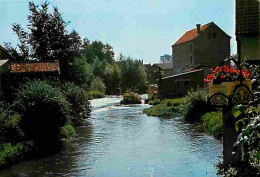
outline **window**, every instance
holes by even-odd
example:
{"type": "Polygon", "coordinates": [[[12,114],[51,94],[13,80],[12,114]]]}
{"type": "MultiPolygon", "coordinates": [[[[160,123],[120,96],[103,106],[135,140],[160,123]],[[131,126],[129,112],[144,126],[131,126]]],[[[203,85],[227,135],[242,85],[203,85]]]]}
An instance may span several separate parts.
{"type": "Polygon", "coordinates": [[[216,33],[213,33],[213,39],[217,38],[216,37],[216,33]]]}
{"type": "Polygon", "coordinates": [[[176,83],[177,87],[181,87],[182,86],[181,81],[176,81],[176,83]]]}
{"type": "Polygon", "coordinates": [[[211,33],[208,33],[208,38],[211,39],[211,33]]]}

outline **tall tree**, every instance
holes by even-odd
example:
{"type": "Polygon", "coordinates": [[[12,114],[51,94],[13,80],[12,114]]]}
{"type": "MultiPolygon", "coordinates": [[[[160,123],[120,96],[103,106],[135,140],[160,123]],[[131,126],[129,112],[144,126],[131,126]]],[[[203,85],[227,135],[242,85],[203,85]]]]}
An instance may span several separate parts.
{"type": "Polygon", "coordinates": [[[18,56],[24,60],[33,59],[42,61],[51,60],[59,60],[61,73],[61,78],[65,80],[68,78],[68,67],[69,63],[73,62],[73,58],[74,58],[80,54],[81,39],[77,32],[73,30],[70,34],[66,31],[66,27],[67,23],[62,19],[62,16],[56,7],[53,8],[53,12],[51,13],[48,12],[49,8],[49,3],[46,1],[39,6],[35,5],[33,2],[29,2],[29,8],[30,14],[28,17],[29,24],[28,26],[29,32],[27,33],[17,24],[13,25],[13,29],[16,33],[19,39],[20,43],[18,46],[19,51],[17,51],[9,45],[8,49],[18,56]]]}

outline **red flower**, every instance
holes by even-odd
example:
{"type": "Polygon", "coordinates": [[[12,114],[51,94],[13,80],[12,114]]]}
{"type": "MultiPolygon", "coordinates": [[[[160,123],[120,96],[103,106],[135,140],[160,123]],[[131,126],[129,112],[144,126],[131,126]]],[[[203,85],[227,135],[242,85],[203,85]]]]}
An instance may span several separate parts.
{"type": "Polygon", "coordinates": [[[234,70],[232,69],[230,69],[230,74],[233,74],[234,72],[234,70]]]}
{"type": "Polygon", "coordinates": [[[225,77],[225,75],[221,75],[221,79],[224,79],[225,77]]]}

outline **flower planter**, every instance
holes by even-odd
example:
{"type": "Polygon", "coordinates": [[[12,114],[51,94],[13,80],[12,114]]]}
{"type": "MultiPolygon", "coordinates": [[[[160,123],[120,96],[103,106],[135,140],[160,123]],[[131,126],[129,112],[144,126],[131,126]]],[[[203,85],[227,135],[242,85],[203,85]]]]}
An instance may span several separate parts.
{"type": "MultiPolygon", "coordinates": [[[[240,83],[240,81],[235,81],[231,82],[222,82],[219,84],[217,84],[209,83],[209,94],[212,95],[215,93],[221,93],[227,95],[225,96],[229,96],[233,95],[234,90],[240,83]]],[[[243,84],[247,86],[250,90],[251,92],[251,80],[246,80],[242,82],[243,84]]]]}

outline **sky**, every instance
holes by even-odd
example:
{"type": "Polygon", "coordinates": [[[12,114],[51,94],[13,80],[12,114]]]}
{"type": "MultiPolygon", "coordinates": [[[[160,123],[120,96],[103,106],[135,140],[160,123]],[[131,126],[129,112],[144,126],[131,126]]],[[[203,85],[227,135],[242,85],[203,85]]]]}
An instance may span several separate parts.
{"type": "MultiPolygon", "coordinates": [[[[175,43],[186,31],[196,28],[196,24],[205,24],[213,21],[216,24],[229,35],[231,36],[231,54],[236,54],[235,25],[235,4],[234,0],[49,0],[51,6],[56,6],[62,14],[65,21],[70,22],[67,27],[68,31],[76,30],[82,38],[87,38],[92,41],[97,40],[107,43],[113,47],[116,57],[122,52],[123,55],[142,60],[146,63],[157,63],[162,55],[167,54],[171,55],[171,45],[175,43]]],[[[11,29],[13,23],[21,24],[25,29],[28,24],[27,18],[29,14],[28,5],[29,0],[0,0],[0,45],[4,46],[4,42],[11,42],[14,47],[17,43],[17,38],[11,29]]],[[[42,0],[34,0],[35,4],[41,4],[42,0]]]]}

